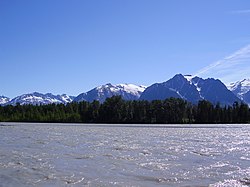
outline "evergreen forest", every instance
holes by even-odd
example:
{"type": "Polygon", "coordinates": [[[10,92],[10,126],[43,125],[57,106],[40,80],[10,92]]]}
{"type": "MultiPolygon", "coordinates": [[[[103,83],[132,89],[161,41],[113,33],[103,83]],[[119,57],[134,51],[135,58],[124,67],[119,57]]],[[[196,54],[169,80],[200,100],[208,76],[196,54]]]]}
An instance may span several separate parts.
{"type": "Polygon", "coordinates": [[[199,124],[204,123],[204,124],[219,123],[246,123],[250,122],[250,111],[248,105],[236,102],[231,106],[221,106],[218,102],[216,105],[204,100],[198,102],[198,104],[192,104],[184,100],[175,98],[170,98],[165,100],[143,101],[125,101],[119,96],[114,96],[101,103],[97,101],[89,102],[74,102],[66,104],[32,105],[22,105],[18,104],[14,106],[10,105],[4,106],[0,106],[0,122],[47,122],[52,123],[56,122],[65,123],[109,123],[116,124],[114,123],[123,124],[176,124],[195,123],[199,124]]]}

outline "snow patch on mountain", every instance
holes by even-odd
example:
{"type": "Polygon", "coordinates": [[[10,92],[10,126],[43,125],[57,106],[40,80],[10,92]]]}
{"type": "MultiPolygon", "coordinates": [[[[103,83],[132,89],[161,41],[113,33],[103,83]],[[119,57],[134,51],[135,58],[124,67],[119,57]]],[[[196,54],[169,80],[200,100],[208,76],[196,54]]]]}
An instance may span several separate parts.
{"type": "Polygon", "coordinates": [[[103,102],[108,98],[112,97],[113,96],[120,95],[123,99],[128,100],[138,100],[141,94],[146,88],[145,86],[139,86],[132,84],[122,84],[112,85],[111,83],[107,83],[109,84],[102,85],[95,88],[91,90],[86,93],[83,93],[77,96],[74,100],[74,101],[78,102],[83,101],[87,101],[91,102],[95,100],[102,102],[103,102]]]}
{"type": "Polygon", "coordinates": [[[121,91],[124,91],[131,94],[139,97],[140,95],[146,88],[145,86],[139,86],[131,84],[118,84],[116,85],[115,85],[110,88],[111,90],[112,91],[118,93],[121,91]]]}
{"type": "Polygon", "coordinates": [[[61,96],[60,94],[61,100],[62,101],[65,103],[68,103],[73,101],[75,97],[74,96],[70,96],[65,94],[62,94],[61,96]]]}
{"type": "Polygon", "coordinates": [[[192,83],[192,79],[195,78],[191,75],[184,75],[184,77],[191,85],[192,83]]]}

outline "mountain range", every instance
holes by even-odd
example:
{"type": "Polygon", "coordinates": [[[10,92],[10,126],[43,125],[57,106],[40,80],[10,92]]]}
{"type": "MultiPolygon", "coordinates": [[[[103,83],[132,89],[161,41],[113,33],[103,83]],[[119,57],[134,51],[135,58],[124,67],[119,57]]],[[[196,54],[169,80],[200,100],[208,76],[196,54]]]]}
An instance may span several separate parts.
{"type": "Polygon", "coordinates": [[[250,79],[246,79],[230,84],[227,88],[220,80],[211,78],[207,79],[203,79],[199,77],[195,77],[188,75],[177,74],[172,78],[165,82],[161,83],[156,83],[148,87],[144,86],[139,86],[132,84],[119,84],[115,85],[109,84],[99,86],[87,92],[81,93],[77,97],[71,96],[65,94],[59,95],[54,95],[50,93],[44,94],[36,92],[22,95],[11,99],[5,96],[0,96],[0,105],[16,105],[18,102],[22,105],[26,104],[39,105],[49,104],[53,103],[60,104],[66,104],[73,101],[75,102],[86,101],[91,102],[95,100],[103,102],[108,98],[116,95],[120,95],[123,99],[128,100],[149,100],[149,101],[158,99],[162,100],[170,97],[181,98],[193,103],[197,104],[199,100],[207,100],[214,104],[218,103],[225,105],[232,105],[236,101],[240,102],[242,101],[250,105],[250,79]]]}
{"type": "Polygon", "coordinates": [[[50,93],[44,94],[36,92],[28,94],[24,94],[20,96],[18,96],[10,100],[9,98],[2,100],[2,105],[15,105],[18,103],[20,103],[22,105],[27,104],[38,105],[53,104],[51,103],[60,104],[65,104],[73,101],[75,97],[66,95],[67,94],[59,95],[54,95],[50,93]]]}

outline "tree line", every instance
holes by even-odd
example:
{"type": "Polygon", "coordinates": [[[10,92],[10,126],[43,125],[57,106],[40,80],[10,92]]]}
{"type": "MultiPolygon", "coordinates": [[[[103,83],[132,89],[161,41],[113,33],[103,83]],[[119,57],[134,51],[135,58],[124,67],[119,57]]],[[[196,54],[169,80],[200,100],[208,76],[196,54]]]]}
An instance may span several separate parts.
{"type": "Polygon", "coordinates": [[[200,123],[248,123],[250,120],[250,111],[248,105],[236,102],[231,106],[221,106],[219,103],[215,105],[205,100],[199,101],[197,105],[178,98],[171,98],[164,100],[144,101],[125,101],[119,96],[114,96],[110,98],[107,98],[105,102],[101,103],[97,101],[89,102],[84,101],[79,103],[75,102],[69,103],[65,105],[63,104],[35,105],[22,105],[18,104],[14,106],[10,105],[4,106],[0,106],[0,121],[9,122],[50,122],[73,123],[104,123],[151,124],[171,124],[200,123]]]}

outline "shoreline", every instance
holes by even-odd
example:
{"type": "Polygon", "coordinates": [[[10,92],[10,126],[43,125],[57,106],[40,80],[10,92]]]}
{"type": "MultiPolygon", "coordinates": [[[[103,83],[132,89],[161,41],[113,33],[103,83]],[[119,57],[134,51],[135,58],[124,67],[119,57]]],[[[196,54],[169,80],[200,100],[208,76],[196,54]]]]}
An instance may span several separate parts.
{"type": "Polygon", "coordinates": [[[54,126],[70,126],[89,127],[110,127],[108,128],[117,127],[138,128],[240,128],[243,126],[250,126],[249,124],[107,124],[101,123],[103,124],[93,123],[46,123],[48,122],[44,123],[26,122],[0,122],[0,127],[3,126],[15,126],[19,124],[20,125],[28,125],[32,126],[35,125],[54,126]]]}

